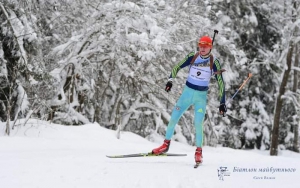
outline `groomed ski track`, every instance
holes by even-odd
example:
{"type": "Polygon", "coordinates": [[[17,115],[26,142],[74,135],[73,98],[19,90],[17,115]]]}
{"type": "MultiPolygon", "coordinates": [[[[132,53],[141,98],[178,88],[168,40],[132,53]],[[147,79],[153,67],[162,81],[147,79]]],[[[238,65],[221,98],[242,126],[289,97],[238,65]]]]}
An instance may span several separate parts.
{"type": "MultiPolygon", "coordinates": [[[[98,188],[182,188],[193,188],[228,187],[232,188],[275,187],[285,188],[298,187],[300,174],[300,155],[289,151],[280,152],[280,157],[270,157],[268,151],[250,150],[249,151],[218,147],[203,147],[204,163],[194,170],[194,154],[195,148],[186,144],[172,141],[169,152],[174,153],[186,153],[187,157],[165,157],[113,158],[107,158],[106,155],[117,155],[144,152],[148,152],[162,143],[163,137],[157,137],[151,142],[137,135],[127,132],[121,132],[121,138],[117,140],[115,131],[108,130],[96,124],[92,124],[81,126],[63,126],[35,120],[30,120],[25,127],[19,126],[8,136],[0,135],[0,188],[28,188],[38,187],[49,188],[58,187],[69,188],[73,187],[98,188]],[[296,172],[259,172],[260,169],[272,168],[296,169],[296,172]],[[218,170],[222,167],[228,168],[227,176],[218,177],[218,170]],[[258,172],[242,172],[243,169],[256,169],[258,172]],[[276,179],[256,179],[264,176],[276,179]]],[[[6,124],[0,124],[2,133],[6,124]]]]}

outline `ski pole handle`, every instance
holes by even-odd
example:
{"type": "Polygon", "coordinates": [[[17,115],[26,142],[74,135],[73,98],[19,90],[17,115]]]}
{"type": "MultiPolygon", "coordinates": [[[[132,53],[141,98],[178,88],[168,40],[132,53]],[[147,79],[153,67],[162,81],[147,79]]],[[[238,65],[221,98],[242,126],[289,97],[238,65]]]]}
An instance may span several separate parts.
{"type": "Polygon", "coordinates": [[[218,30],[214,30],[213,40],[212,41],[212,45],[213,45],[215,38],[216,34],[218,34],[218,30]]]}

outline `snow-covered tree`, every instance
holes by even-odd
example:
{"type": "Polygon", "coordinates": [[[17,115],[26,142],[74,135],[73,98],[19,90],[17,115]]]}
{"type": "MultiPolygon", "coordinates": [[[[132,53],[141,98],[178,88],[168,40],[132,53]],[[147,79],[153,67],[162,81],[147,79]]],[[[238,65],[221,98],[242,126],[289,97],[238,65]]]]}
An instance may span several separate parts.
{"type": "Polygon", "coordinates": [[[30,47],[34,47],[34,42],[37,38],[36,34],[34,31],[30,22],[28,22],[28,18],[23,9],[18,9],[14,1],[5,1],[0,4],[0,18],[1,22],[0,37],[2,48],[0,53],[2,58],[1,65],[1,92],[0,96],[1,104],[2,119],[7,121],[6,133],[9,134],[11,129],[10,120],[16,120],[19,115],[25,114],[25,111],[28,107],[28,100],[27,95],[24,89],[25,80],[28,80],[30,76],[30,65],[29,60],[32,53],[29,49],[30,47]]]}
{"type": "Polygon", "coordinates": [[[287,11],[285,6],[285,14],[283,15],[289,19],[284,19],[284,22],[289,24],[287,24],[283,31],[284,32],[282,44],[281,60],[285,63],[284,70],[282,75],[282,79],[276,100],[276,104],[272,134],[272,143],[270,153],[270,155],[278,155],[278,145],[281,144],[286,147],[293,149],[293,138],[294,134],[291,132],[294,126],[295,121],[294,119],[297,114],[296,108],[299,109],[299,104],[297,101],[297,99],[292,92],[292,87],[288,87],[289,83],[288,81],[290,76],[291,66],[292,68],[293,55],[295,47],[298,41],[295,35],[296,31],[300,26],[299,22],[296,22],[298,5],[297,7],[297,0],[292,2],[287,2],[285,5],[290,7],[291,10],[287,11]],[[287,105],[283,106],[285,102],[287,105]],[[281,129],[278,128],[281,127],[281,129]]]}
{"type": "MultiPolygon", "coordinates": [[[[218,144],[234,148],[252,148],[269,149],[276,97],[281,83],[280,77],[285,69],[285,58],[292,30],[297,27],[299,21],[291,22],[292,2],[254,0],[250,1],[201,1],[197,0],[185,1],[142,0],[122,1],[82,1],[4,0],[0,8],[1,30],[0,34],[2,50],[0,57],[1,68],[0,72],[2,92],[0,102],[1,121],[7,120],[9,95],[14,105],[11,109],[11,120],[22,117],[46,119],[59,123],[74,125],[95,121],[110,129],[131,131],[151,140],[158,135],[164,135],[171,111],[183,88],[188,70],[181,70],[174,81],[171,93],[165,93],[164,88],[172,67],[184,58],[188,53],[196,50],[199,37],[206,34],[212,36],[215,29],[219,31],[214,44],[213,55],[218,58],[226,71],[223,75],[226,84],[227,102],[250,72],[254,75],[245,86],[228,105],[227,118],[220,117],[218,110],[218,85],[213,78],[209,92],[207,111],[204,123],[205,144],[214,146],[218,144]]],[[[298,119],[296,90],[292,86],[298,82],[291,76],[287,81],[287,91],[284,95],[279,132],[279,142],[281,148],[291,149],[296,134],[295,130],[298,119]]],[[[174,139],[194,145],[193,107],[183,115],[176,128],[174,139]]]]}

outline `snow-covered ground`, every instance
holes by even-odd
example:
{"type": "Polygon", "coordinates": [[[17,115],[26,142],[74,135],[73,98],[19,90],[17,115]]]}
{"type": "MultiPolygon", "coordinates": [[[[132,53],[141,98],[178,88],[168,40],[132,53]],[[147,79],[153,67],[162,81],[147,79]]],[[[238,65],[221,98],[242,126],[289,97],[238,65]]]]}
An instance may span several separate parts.
{"type": "Polygon", "coordinates": [[[9,137],[3,135],[5,123],[0,123],[0,188],[72,188],[76,187],[81,188],[162,188],[209,188],[213,187],[220,188],[226,187],[235,188],[274,187],[283,188],[300,188],[300,155],[289,151],[280,152],[280,157],[270,157],[268,151],[255,151],[235,150],[227,148],[220,148],[204,147],[203,151],[204,157],[204,164],[197,169],[193,169],[194,159],[194,147],[173,141],[170,148],[170,153],[186,153],[187,157],[149,157],[118,159],[107,158],[106,155],[130,154],[149,151],[161,144],[163,138],[158,139],[155,144],[132,133],[123,132],[120,139],[116,138],[115,132],[101,127],[97,124],[90,124],[82,126],[63,126],[35,120],[30,120],[26,126],[15,128],[9,137]],[[222,168],[223,173],[219,173],[222,168]],[[253,172],[245,172],[247,170],[253,172]]]}

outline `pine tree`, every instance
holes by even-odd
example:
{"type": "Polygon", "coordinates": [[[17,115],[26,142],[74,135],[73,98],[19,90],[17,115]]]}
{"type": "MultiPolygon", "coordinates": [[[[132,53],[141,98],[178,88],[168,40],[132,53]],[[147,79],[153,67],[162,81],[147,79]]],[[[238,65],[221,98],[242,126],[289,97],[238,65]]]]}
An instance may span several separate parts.
{"type": "MultiPolygon", "coordinates": [[[[286,58],[286,66],[282,79],[276,101],[275,113],[274,118],[272,134],[272,139],[270,151],[270,155],[278,155],[279,135],[280,119],[284,101],[284,96],[286,92],[286,87],[288,82],[290,71],[291,71],[292,61],[293,52],[295,47],[295,44],[293,39],[295,31],[295,27],[292,27],[291,32],[291,36],[292,38],[287,42],[286,51],[287,51],[286,58]]],[[[295,15],[296,7],[296,1],[293,1],[292,19],[293,24],[296,20],[296,13],[295,15]]]]}

